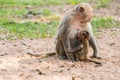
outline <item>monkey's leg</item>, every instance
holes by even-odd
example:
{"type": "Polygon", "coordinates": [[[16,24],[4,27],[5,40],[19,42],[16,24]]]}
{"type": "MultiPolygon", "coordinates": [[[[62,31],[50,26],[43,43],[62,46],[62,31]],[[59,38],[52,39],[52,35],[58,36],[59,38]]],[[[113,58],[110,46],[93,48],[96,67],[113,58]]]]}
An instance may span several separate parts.
{"type": "Polygon", "coordinates": [[[62,60],[67,58],[65,52],[63,45],[61,40],[58,40],[56,44],[56,50],[57,58],[62,60]]]}
{"type": "Polygon", "coordinates": [[[80,58],[79,55],[80,57],[79,53],[75,53],[75,59],[76,61],[80,61],[80,58]]]}
{"type": "Polygon", "coordinates": [[[67,50],[68,48],[71,49],[72,47],[71,46],[71,42],[69,38],[63,38],[63,44],[67,58],[72,61],[75,61],[75,55],[73,53],[69,53],[67,50]]]}
{"type": "Polygon", "coordinates": [[[90,37],[89,44],[90,42],[90,45],[92,48],[94,52],[93,51],[93,56],[91,57],[96,58],[100,59],[101,58],[97,56],[98,51],[98,47],[96,42],[94,38],[95,37],[90,37]]]}

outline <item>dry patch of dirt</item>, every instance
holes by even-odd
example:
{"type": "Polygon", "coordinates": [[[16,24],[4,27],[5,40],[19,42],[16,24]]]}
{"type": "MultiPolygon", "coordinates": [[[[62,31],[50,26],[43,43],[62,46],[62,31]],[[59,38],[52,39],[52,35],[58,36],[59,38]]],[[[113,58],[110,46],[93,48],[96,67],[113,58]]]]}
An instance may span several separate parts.
{"type": "MultiPolygon", "coordinates": [[[[30,52],[35,53],[39,53],[43,51],[49,51],[54,49],[54,46],[53,39],[31,39],[33,40],[28,39],[9,41],[0,41],[0,76],[0,80],[49,80],[47,79],[52,80],[119,80],[120,78],[119,73],[120,75],[120,62],[119,64],[120,58],[120,51],[119,53],[120,47],[120,36],[119,38],[120,33],[120,29],[118,28],[110,28],[112,29],[98,30],[99,35],[97,37],[97,41],[100,48],[100,52],[99,55],[103,58],[99,60],[93,59],[102,63],[102,66],[96,66],[96,64],[88,62],[84,62],[80,61],[76,62],[72,62],[67,60],[59,60],[54,56],[49,57],[45,58],[36,57],[32,57],[26,53],[30,52]]],[[[92,52],[90,50],[90,56],[92,52]]]]}

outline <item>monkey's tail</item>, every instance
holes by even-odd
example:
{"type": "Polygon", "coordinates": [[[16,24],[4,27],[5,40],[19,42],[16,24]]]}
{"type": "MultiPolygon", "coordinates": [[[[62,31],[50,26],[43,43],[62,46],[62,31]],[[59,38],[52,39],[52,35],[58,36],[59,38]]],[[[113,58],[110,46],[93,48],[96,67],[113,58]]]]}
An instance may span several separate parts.
{"type": "Polygon", "coordinates": [[[102,66],[102,63],[92,60],[88,59],[90,60],[85,60],[88,62],[92,62],[96,64],[95,67],[99,67],[102,66]]]}
{"type": "Polygon", "coordinates": [[[45,55],[47,56],[51,56],[56,54],[56,52],[54,51],[44,51],[46,52],[34,53],[26,53],[32,56],[36,56],[37,57],[45,55]]]}
{"type": "Polygon", "coordinates": [[[89,60],[89,62],[92,62],[96,64],[103,64],[101,63],[93,60],[89,60]]]}

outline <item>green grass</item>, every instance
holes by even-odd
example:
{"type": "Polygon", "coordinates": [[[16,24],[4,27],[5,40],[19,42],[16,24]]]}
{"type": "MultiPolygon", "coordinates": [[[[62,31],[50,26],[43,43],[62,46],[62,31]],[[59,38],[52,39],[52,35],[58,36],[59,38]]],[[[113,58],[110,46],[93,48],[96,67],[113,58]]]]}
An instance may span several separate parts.
{"type": "Polygon", "coordinates": [[[22,16],[27,13],[27,10],[25,9],[20,9],[22,10],[9,8],[7,9],[2,8],[0,13],[0,17],[3,18],[8,18],[13,17],[11,18],[22,16]]]}
{"type": "MultiPolygon", "coordinates": [[[[40,12],[40,8],[36,8],[34,7],[47,6],[49,7],[49,5],[59,5],[68,4],[75,5],[81,2],[88,2],[93,0],[0,0],[0,11],[1,9],[0,13],[0,17],[3,18],[12,18],[10,17],[14,18],[23,17],[27,13],[31,11],[34,13],[40,13],[44,15],[50,15],[53,13],[48,9],[44,9],[41,11],[40,12]],[[27,6],[31,6],[31,9],[27,8],[27,6]]],[[[96,0],[95,3],[96,1],[95,7],[99,8],[103,7],[108,6],[108,4],[112,1],[110,0],[96,0]]]]}
{"type": "Polygon", "coordinates": [[[112,26],[117,27],[119,23],[119,22],[112,19],[113,18],[107,17],[106,18],[102,17],[100,18],[97,17],[93,18],[92,23],[92,25],[93,25],[95,26],[93,27],[98,29],[99,28],[105,28],[114,27],[112,26]]]}
{"type": "Polygon", "coordinates": [[[34,22],[20,23],[12,22],[8,20],[1,20],[4,22],[0,23],[1,27],[0,28],[1,28],[0,33],[3,33],[7,35],[7,39],[14,39],[14,37],[21,38],[40,38],[40,37],[44,38],[49,37],[53,37],[59,22],[58,21],[54,21],[47,23],[40,23],[34,22]]]}
{"type": "Polygon", "coordinates": [[[46,16],[47,15],[51,15],[52,14],[50,10],[48,9],[43,9],[41,13],[42,14],[46,16]]]}
{"type": "Polygon", "coordinates": [[[100,29],[104,29],[114,27],[120,27],[120,22],[115,20],[110,17],[106,17],[106,18],[101,17],[101,18],[96,17],[94,18],[93,19],[91,23],[93,27],[94,34],[97,35],[97,30],[100,29]]]}
{"type": "MultiPolygon", "coordinates": [[[[41,23],[33,22],[19,23],[13,22],[9,20],[0,20],[3,22],[0,22],[1,28],[0,26],[1,30],[0,28],[0,33],[3,33],[7,35],[7,37],[5,38],[10,39],[14,39],[14,37],[21,39],[22,38],[40,38],[40,37],[44,38],[49,37],[53,37],[55,35],[57,28],[59,25],[59,21],[52,21],[48,23],[41,23]]],[[[110,18],[93,18],[92,23],[93,29],[95,34],[96,34],[97,29],[102,28],[102,29],[105,28],[116,27],[120,26],[119,22],[116,21],[110,18]]]]}
{"type": "MultiPolygon", "coordinates": [[[[16,7],[14,6],[20,7],[18,6],[22,7],[20,6],[24,7],[28,5],[35,6],[43,6],[56,5],[66,4],[70,4],[74,5],[79,3],[82,2],[89,2],[94,0],[0,0],[0,7],[16,7]]],[[[104,7],[108,6],[108,4],[113,0],[95,0],[94,3],[95,1],[97,6],[98,4],[98,7],[104,7]]]]}
{"type": "Polygon", "coordinates": [[[1,8],[0,15],[1,18],[18,18],[26,16],[24,15],[30,15],[28,14],[35,15],[43,15],[48,16],[54,14],[48,9],[44,9],[40,11],[41,10],[35,9],[31,9],[31,10],[24,8],[21,7],[20,9],[18,8],[13,9],[15,8],[1,8]]]}
{"type": "Polygon", "coordinates": [[[28,5],[37,6],[41,6],[48,5],[46,6],[51,5],[55,5],[68,4],[76,4],[82,2],[87,2],[91,0],[0,0],[0,5],[5,6],[19,6],[23,5],[24,6],[28,5]]]}

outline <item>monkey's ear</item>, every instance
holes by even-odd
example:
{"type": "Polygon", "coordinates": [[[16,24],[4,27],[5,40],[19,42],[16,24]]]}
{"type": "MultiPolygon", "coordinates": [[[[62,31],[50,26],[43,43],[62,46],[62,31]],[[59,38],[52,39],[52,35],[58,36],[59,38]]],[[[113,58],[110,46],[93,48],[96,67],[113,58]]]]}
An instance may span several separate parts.
{"type": "Polygon", "coordinates": [[[74,10],[77,12],[81,12],[81,13],[85,11],[85,8],[81,6],[77,5],[79,6],[76,6],[74,10]]]}
{"type": "Polygon", "coordinates": [[[84,7],[79,7],[79,11],[82,12],[84,12],[85,8],[84,10],[84,7]]]}
{"type": "Polygon", "coordinates": [[[79,6],[77,6],[76,8],[75,6],[75,10],[74,8],[75,12],[79,12],[79,6]]]}

